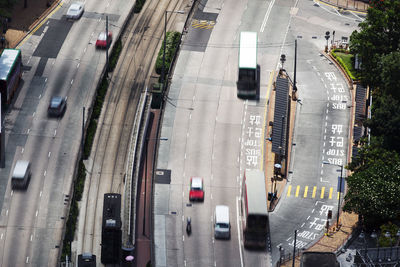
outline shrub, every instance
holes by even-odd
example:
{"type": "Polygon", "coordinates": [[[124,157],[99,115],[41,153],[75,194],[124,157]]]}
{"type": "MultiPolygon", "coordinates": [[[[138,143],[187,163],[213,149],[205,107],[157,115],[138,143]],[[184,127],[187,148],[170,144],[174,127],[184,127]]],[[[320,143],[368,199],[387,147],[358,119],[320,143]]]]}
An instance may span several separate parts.
{"type": "MultiPolygon", "coordinates": [[[[181,37],[181,33],[175,31],[173,32],[167,32],[166,36],[166,40],[165,61],[165,76],[167,76],[169,69],[176,51],[181,37]]],[[[163,57],[164,41],[160,49],[156,62],[156,73],[161,75],[163,62],[163,57]]]]}
{"type": "Polygon", "coordinates": [[[122,48],[122,43],[120,39],[118,39],[115,44],[111,53],[109,63],[108,71],[113,71],[115,68],[119,58],[122,48]]]}
{"type": "Polygon", "coordinates": [[[89,157],[94,139],[95,134],[97,126],[97,121],[95,120],[91,120],[88,127],[85,142],[83,154],[83,158],[86,159],[89,157]]]}
{"type": "Polygon", "coordinates": [[[136,2],[134,8],[134,13],[140,13],[141,10],[145,3],[145,0],[136,0],[136,2]]]}

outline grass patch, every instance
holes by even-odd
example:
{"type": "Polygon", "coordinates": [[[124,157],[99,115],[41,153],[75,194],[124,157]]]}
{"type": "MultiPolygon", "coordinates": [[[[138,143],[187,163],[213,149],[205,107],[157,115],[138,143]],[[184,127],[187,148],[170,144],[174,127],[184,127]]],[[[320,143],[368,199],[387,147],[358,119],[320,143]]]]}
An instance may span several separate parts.
{"type": "Polygon", "coordinates": [[[341,49],[336,49],[338,50],[333,50],[331,53],[332,55],[339,63],[341,65],[352,80],[357,80],[359,79],[359,75],[358,71],[354,69],[354,55],[346,52],[345,50],[341,49]]]}

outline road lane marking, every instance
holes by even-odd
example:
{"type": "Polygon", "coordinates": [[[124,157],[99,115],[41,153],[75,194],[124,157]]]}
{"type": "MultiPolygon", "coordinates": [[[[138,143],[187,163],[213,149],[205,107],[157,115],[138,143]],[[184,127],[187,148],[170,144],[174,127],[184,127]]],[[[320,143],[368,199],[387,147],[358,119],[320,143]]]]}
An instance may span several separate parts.
{"type": "Polygon", "coordinates": [[[33,235],[30,236],[30,240],[32,243],[33,239],[33,235]]]}
{"type": "Polygon", "coordinates": [[[315,198],[316,192],[317,187],[315,186],[313,187],[312,198],[315,198]]]}
{"type": "Polygon", "coordinates": [[[6,212],[6,216],[8,216],[9,210],[7,208],[6,212]]]}
{"type": "Polygon", "coordinates": [[[48,158],[50,158],[51,154],[51,152],[48,153],[48,158]]]}
{"type": "Polygon", "coordinates": [[[270,14],[275,1],[276,0],[272,0],[274,1],[271,1],[269,5],[266,13],[263,20],[260,30],[260,32],[263,32],[266,26],[266,24],[268,20],[268,18],[270,14]]]}
{"type": "Polygon", "coordinates": [[[332,199],[333,187],[330,187],[329,194],[329,199],[332,199]]]}
{"type": "Polygon", "coordinates": [[[296,197],[298,197],[300,188],[299,184],[296,188],[295,198],[296,197]]]}
{"type": "Polygon", "coordinates": [[[337,192],[337,198],[338,200],[340,196],[340,192],[337,192]]]}
{"type": "Polygon", "coordinates": [[[39,195],[40,195],[41,198],[42,194],[42,192],[41,190],[39,195]]]}
{"type": "Polygon", "coordinates": [[[35,216],[37,217],[38,215],[38,211],[37,209],[35,216]]]}
{"type": "Polygon", "coordinates": [[[26,257],[26,263],[29,263],[29,257],[26,257]]]}
{"type": "Polygon", "coordinates": [[[309,186],[305,186],[304,197],[305,199],[307,197],[308,187],[309,186]]]}
{"type": "Polygon", "coordinates": [[[292,186],[290,185],[289,184],[288,189],[287,195],[289,198],[291,190],[292,186]]]}
{"type": "Polygon", "coordinates": [[[0,238],[1,239],[3,239],[3,233],[1,233],[0,238]]]}
{"type": "Polygon", "coordinates": [[[238,236],[239,253],[241,266],[244,266],[243,261],[242,251],[240,235],[240,220],[239,222],[240,216],[239,211],[239,207],[238,202],[239,204],[239,199],[240,198],[236,197],[236,204],[237,220],[237,226],[238,232],[237,230],[238,236]]]}
{"type": "Polygon", "coordinates": [[[24,152],[24,148],[22,148],[21,153],[22,155],[24,152]]]}
{"type": "Polygon", "coordinates": [[[11,197],[13,194],[13,190],[11,190],[11,195],[10,193],[11,197]]]}
{"type": "Polygon", "coordinates": [[[325,187],[322,187],[321,192],[320,198],[322,199],[324,197],[325,187]]]}

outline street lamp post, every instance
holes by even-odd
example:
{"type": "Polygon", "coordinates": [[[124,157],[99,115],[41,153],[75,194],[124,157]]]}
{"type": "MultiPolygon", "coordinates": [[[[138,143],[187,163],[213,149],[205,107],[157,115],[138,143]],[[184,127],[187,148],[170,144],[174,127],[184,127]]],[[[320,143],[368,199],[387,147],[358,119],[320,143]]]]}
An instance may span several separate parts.
{"type": "Polygon", "coordinates": [[[377,261],[379,258],[379,241],[378,236],[375,230],[374,229],[371,235],[371,238],[373,238],[377,240],[377,261]]]}
{"type": "Polygon", "coordinates": [[[337,230],[339,227],[339,219],[340,211],[341,193],[342,188],[343,172],[343,165],[333,164],[327,161],[323,161],[323,164],[325,164],[337,166],[341,168],[341,171],[339,183],[338,196],[338,201],[337,218],[337,226],[336,224],[337,230]]]}
{"type": "MultiPolygon", "coordinates": [[[[390,241],[390,245],[391,249],[390,250],[390,254],[388,258],[386,259],[389,261],[391,261],[392,247],[392,242],[391,233],[388,231],[387,230],[385,234],[384,234],[386,238],[388,238],[390,241]]],[[[385,259],[386,257],[386,249],[385,251],[385,259]]]]}

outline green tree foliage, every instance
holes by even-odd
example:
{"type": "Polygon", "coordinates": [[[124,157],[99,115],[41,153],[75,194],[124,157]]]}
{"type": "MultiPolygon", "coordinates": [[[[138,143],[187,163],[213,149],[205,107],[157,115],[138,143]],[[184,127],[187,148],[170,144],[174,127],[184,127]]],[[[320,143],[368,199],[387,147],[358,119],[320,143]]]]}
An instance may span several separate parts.
{"type": "Polygon", "coordinates": [[[400,162],[400,158],[398,153],[394,151],[387,150],[382,146],[383,138],[371,137],[370,145],[366,144],[358,151],[357,155],[353,157],[351,163],[347,167],[350,171],[355,172],[364,170],[368,168],[372,165],[375,164],[383,165],[390,162],[393,163],[400,162]]]}
{"type": "MultiPolygon", "coordinates": [[[[374,87],[380,87],[383,83],[381,75],[383,63],[385,56],[399,49],[400,43],[400,0],[371,0],[370,3],[371,8],[368,9],[368,13],[365,21],[359,24],[360,31],[354,31],[350,37],[350,48],[353,54],[359,54],[362,61],[361,72],[361,78],[364,84],[374,87]]],[[[400,83],[396,85],[400,87],[400,83]]]]}
{"type": "MultiPolygon", "coordinates": [[[[10,18],[11,14],[11,12],[14,6],[17,1],[18,0],[0,0],[0,17],[5,17],[10,18]]],[[[1,21],[0,23],[2,23],[1,21]]]]}
{"type": "Polygon", "coordinates": [[[347,178],[348,190],[345,199],[345,204],[342,210],[349,212],[354,212],[362,216],[367,225],[373,222],[380,221],[385,221],[396,218],[400,213],[400,198],[398,197],[400,194],[400,160],[395,162],[386,162],[382,164],[381,162],[374,162],[366,168],[360,170],[354,173],[347,178]]]}
{"type": "Polygon", "coordinates": [[[400,101],[397,100],[392,96],[388,94],[381,94],[377,89],[373,95],[372,118],[365,122],[365,126],[370,127],[371,129],[371,135],[382,138],[382,143],[383,147],[388,149],[395,150],[400,153],[400,101]]]}
{"type": "Polygon", "coordinates": [[[380,78],[382,83],[381,87],[383,88],[386,93],[391,95],[398,100],[400,100],[400,51],[392,52],[386,55],[382,56],[381,63],[381,69],[380,78]]]}

